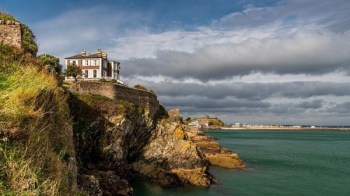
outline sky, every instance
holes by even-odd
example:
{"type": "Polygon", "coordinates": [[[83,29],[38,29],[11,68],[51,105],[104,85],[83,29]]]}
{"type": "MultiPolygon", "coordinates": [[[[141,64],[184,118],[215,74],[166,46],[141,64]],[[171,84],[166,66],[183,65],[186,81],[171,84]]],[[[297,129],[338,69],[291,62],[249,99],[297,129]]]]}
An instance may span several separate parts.
{"type": "Polygon", "coordinates": [[[158,98],[167,109],[179,108],[183,117],[208,115],[220,117],[225,123],[266,124],[320,125],[350,126],[350,1],[346,0],[170,0],[102,0],[98,1],[86,0],[38,0],[34,1],[12,0],[0,0],[0,11],[8,12],[30,27],[35,34],[39,47],[39,53],[49,53],[62,59],[79,53],[83,47],[88,51],[93,52],[99,47],[108,53],[110,59],[115,59],[121,62],[121,79],[129,85],[141,84],[157,92],[158,98]]]}

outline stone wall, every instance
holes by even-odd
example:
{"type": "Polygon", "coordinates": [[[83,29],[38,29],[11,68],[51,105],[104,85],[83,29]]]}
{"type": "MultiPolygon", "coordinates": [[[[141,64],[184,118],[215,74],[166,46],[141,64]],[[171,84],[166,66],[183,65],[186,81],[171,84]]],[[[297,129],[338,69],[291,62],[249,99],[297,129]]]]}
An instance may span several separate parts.
{"type": "Polygon", "coordinates": [[[21,29],[21,24],[18,22],[10,21],[0,20],[0,43],[16,47],[18,48],[22,48],[21,29]]]}
{"type": "Polygon", "coordinates": [[[103,96],[107,97],[111,99],[119,100],[128,101],[136,105],[144,107],[148,109],[150,117],[153,118],[159,108],[159,103],[156,95],[148,91],[128,87],[123,85],[108,83],[104,83],[88,81],[81,81],[78,82],[75,90],[81,93],[89,93],[103,96]]]}

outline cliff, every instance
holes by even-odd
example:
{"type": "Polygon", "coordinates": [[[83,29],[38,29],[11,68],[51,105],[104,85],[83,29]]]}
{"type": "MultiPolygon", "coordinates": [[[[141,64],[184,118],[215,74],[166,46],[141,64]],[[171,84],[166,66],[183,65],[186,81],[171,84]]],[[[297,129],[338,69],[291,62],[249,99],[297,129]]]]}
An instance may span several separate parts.
{"type": "MultiPolygon", "coordinates": [[[[207,186],[211,183],[211,178],[207,171],[208,167],[208,162],[198,150],[196,146],[188,139],[180,124],[163,119],[161,114],[166,114],[166,112],[159,110],[151,117],[145,108],[123,100],[114,100],[106,97],[85,93],[73,94],[70,96],[70,104],[73,117],[75,143],[77,152],[78,168],[79,168],[78,183],[82,190],[92,194],[120,194],[127,195],[132,193],[132,189],[128,183],[134,176],[140,174],[147,177],[152,180],[165,186],[179,186],[189,184],[203,186],[207,186]],[[120,187],[115,191],[112,187],[120,187]],[[105,178],[111,178],[115,181],[111,181],[105,178]]],[[[162,107],[158,105],[157,108],[162,107]]]]}
{"type": "MultiPolygon", "coordinates": [[[[178,122],[167,118],[167,113],[159,103],[155,94],[151,92],[108,83],[86,82],[78,83],[69,91],[61,85],[56,74],[44,66],[32,55],[28,55],[28,51],[9,45],[0,44],[0,190],[1,195],[73,195],[77,194],[100,195],[133,195],[133,190],[129,183],[132,179],[141,175],[164,186],[182,186],[191,185],[207,187],[215,180],[208,172],[209,163],[215,165],[215,161],[209,156],[219,154],[225,150],[220,148],[218,143],[214,150],[199,144],[198,139],[203,135],[178,122]]],[[[22,38],[21,46],[25,45],[22,38]]]]}
{"type": "Polygon", "coordinates": [[[65,91],[59,86],[55,76],[43,67],[39,66],[34,58],[17,49],[0,44],[0,155],[0,195],[55,195],[60,194],[67,195],[71,195],[77,192],[76,183],[77,168],[75,158],[75,151],[73,141],[73,130],[71,124],[68,104],[67,104],[65,91]]]}

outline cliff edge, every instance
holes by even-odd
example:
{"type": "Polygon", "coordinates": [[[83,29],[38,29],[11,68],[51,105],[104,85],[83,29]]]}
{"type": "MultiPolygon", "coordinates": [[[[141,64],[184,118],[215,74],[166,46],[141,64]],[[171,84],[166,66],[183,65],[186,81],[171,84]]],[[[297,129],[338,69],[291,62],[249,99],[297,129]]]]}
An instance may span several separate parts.
{"type": "MultiPolygon", "coordinates": [[[[89,82],[81,82],[69,90],[62,86],[56,73],[41,63],[35,58],[36,50],[34,35],[25,33],[32,32],[21,29],[21,47],[17,48],[18,28],[14,34],[15,39],[11,39],[11,26],[9,31],[1,35],[8,40],[15,40],[14,45],[1,41],[0,46],[0,188],[0,195],[73,195],[77,194],[98,195],[133,195],[133,190],[129,183],[134,177],[143,176],[164,186],[182,186],[191,185],[207,187],[216,180],[208,172],[209,165],[221,165],[216,163],[222,160],[210,157],[224,152],[230,152],[219,147],[217,143],[215,149],[203,146],[200,142],[203,135],[177,121],[170,118],[164,108],[159,103],[156,96],[153,92],[107,83],[89,82]]],[[[12,22],[0,22],[0,28],[7,27],[3,25],[20,25],[15,28],[27,26],[18,23],[13,17],[0,15],[1,20],[5,19],[12,22]]]]}

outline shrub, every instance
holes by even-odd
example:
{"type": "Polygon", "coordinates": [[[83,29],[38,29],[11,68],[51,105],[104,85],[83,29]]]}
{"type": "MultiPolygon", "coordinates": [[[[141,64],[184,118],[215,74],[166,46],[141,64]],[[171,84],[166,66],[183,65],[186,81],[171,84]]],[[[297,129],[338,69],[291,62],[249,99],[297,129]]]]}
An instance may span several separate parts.
{"type": "Polygon", "coordinates": [[[144,86],[138,84],[134,86],[134,88],[148,91],[148,89],[144,86]]]}
{"type": "Polygon", "coordinates": [[[148,91],[151,92],[151,93],[156,95],[156,92],[153,90],[148,91]]]}
{"type": "Polygon", "coordinates": [[[59,62],[59,58],[56,57],[52,55],[48,54],[42,54],[37,57],[38,61],[44,65],[49,65],[57,72],[55,73],[61,74],[62,70],[62,66],[59,62]]]}
{"type": "Polygon", "coordinates": [[[99,82],[103,82],[103,83],[107,82],[107,80],[103,78],[99,79],[99,82]]]}

